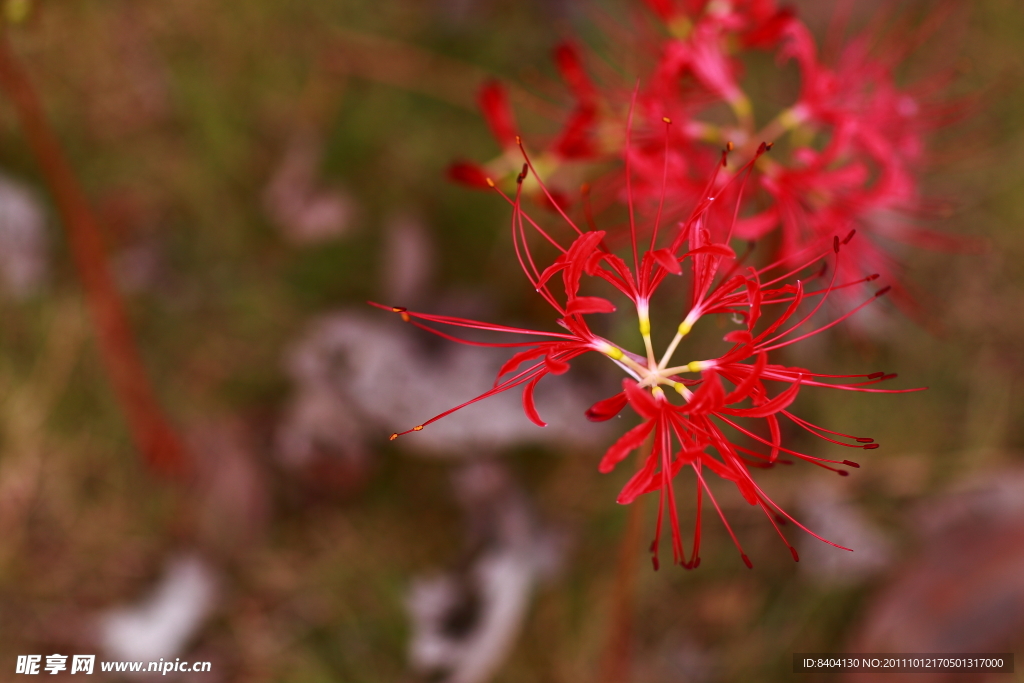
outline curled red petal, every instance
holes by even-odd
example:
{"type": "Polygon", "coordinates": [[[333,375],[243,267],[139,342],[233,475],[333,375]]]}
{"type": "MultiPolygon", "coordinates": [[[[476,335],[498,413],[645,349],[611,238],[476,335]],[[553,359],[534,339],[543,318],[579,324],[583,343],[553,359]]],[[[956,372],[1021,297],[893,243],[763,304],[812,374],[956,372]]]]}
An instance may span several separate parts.
{"type": "Polygon", "coordinates": [[[750,505],[754,505],[758,504],[759,499],[755,488],[748,476],[742,476],[734,482],[743,497],[750,505]]]}
{"type": "Polygon", "coordinates": [[[548,345],[542,345],[535,348],[517,352],[502,365],[498,372],[495,382],[496,385],[503,376],[517,369],[523,362],[541,357],[549,352],[548,345]]]}
{"type": "MultiPolygon", "coordinates": [[[[703,445],[697,447],[685,449],[678,451],[671,465],[671,477],[675,477],[683,467],[696,461],[703,455],[703,445]]],[[[662,487],[663,483],[660,478],[654,477],[640,493],[641,495],[655,491],[662,487]]]]}
{"type": "Polygon", "coordinates": [[[628,401],[635,411],[642,417],[649,419],[653,419],[657,417],[660,411],[658,405],[649,392],[639,387],[638,383],[630,379],[623,379],[623,389],[628,401]]]}
{"type": "Polygon", "coordinates": [[[756,240],[761,238],[773,230],[779,224],[779,218],[778,209],[774,206],[762,212],[745,218],[738,218],[735,224],[734,231],[734,235],[739,238],[749,240],[756,240]]]}
{"type": "Polygon", "coordinates": [[[611,397],[599,401],[586,410],[585,414],[587,419],[594,422],[605,421],[610,419],[622,411],[627,403],[626,393],[620,392],[611,397]]]}
{"type": "Polygon", "coordinates": [[[621,491],[617,499],[618,504],[627,504],[632,503],[635,499],[649,488],[656,475],[656,469],[660,457],[656,446],[648,458],[643,468],[634,474],[621,491]]]}
{"type": "Polygon", "coordinates": [[[587,259],[584,266],[584,272],[589,275],[594,276],[598,273],[601,262],[606,259],[609,255],[600,251],[594,251],[587,259]]]}
{"type": "Polygon", "coordinates": [[[574,297],[579,288],[579,281],[587,266],[593,253],[597,250],[606,233],[602,231],[593,231],[584,233],[577,237],[564,257],[567,267],[563,275],[563,279],[567,296],[574,297]]]}
{"type": "Polygon", "coordinates": [[[724,398],[725,404],[730,404],[738,402],[747,397],[754,389],[762,375],[767,362],[767,353],[762,351],[758,355],[756,360],[753,366],[745,365],[739,367],[749,368],[749,373],[737,384],[735,389],[724,398]]]}
{"type": "Polygon", "coordinates": [[[558,139],[553,146],[553,151],[562,158],[569,159],[584,159],[594,156],[595,152],[594,136],[597,122],[597,115],[596,108],[588,105],[577,109],[570,118],[558,139]]]}
{"type": "Polygon", "coordinates": [[[693,414],[705,414],[721,410],[725,404],[725,393],[717,373],[704,373],[703,382],[686,407],[687,411],[693,414]]]}
{"type": "Polygon", "coordinates": [[[548,425],[541,419],[535,405],[534,398],[534,391],[537,384],[544,375],[542,374],[530,381],[526,386],[523,392],[523,405],[526,416],[533,422],[542,428],[548,425]]]}
{"type": "Polygon", "coordinates": [[[655,261],[670,273],[678,275],[682,273],[682,269],[678,260],[668,247],[650,252],[655,261]]]}
{"type": "Polygon", "coordinates": [[[749,312],[747,318],[747,322],[748,330],[752,332],[760,316],[760,311],[762,300],[762,293],[760,284],[755,280],[747,279],[745,283],[748,295],[749,307],[749,312]]]}
{"type": "Polygon", "coordinates": [[[545,365],[549,373],[556,375],[560,375],[566,373],[570,368],[569,363],[554,357],[554,355],[549,353],[544,359],[545,365]]]}
{"type": "Polygon", "coordinates": [[[504,149],[516,147],[516,123],[507,96],[505,88],[496,81],[488,81],[481,89],[478,95],[478,103],[494,137],[504,149]]]}
{"type": "Polygon", "coordinates": [[[780,451],[781,443],[781,429],[779,425],[777,416],[773,414],[767,416],[766,420],[769,426],[771,437],[771,451],[769,455],[769,462],[774,463],[777,459],[780,451]]]}
{"type": "Polygon", "coordinates": [[[586,72],[579,52],[575,45],[569,42],[564,42],[555,47],[554,57],[557,68],[562,78],[572,91],[575,97],[582,102],[591,102],[596,95],[596,89],[586,72]]]}
{"type": "Polygon", "coordinates": [[[651,421],[646,421],[622,435],[605,453],[598,468],[601,473],[608,473],[631,452],[638,448],[652,431],[655,423],[651,421]]]}
{"type": "Polygon", "coordinates": [[[753,338],[750,332],[746,330],[737,330],[729,333],[724,336],[723,339],[728,342],[742,344],[750,344],[753,338]]]}
{"type": "Polygon", "coordinates": [[[702,255],[707,254],[731,258],[735,258],[735,252],[729,246],[724,244],[715,243],[698,247],[688,252],[684,256],[702,255]]]}
{"type": "Polygon", "coordinates": [[[616,310],[614,304],[606,299],[599,297],[575,297],[568,302],[566,308],[566,315],[572,315],[598,313],[610,313],[616,310]]]}
{"type": "Polygon", "coordinates": [[[564,255],[558,257],[543,271],[538,279],[537,286],[539,288],[546,284],[551,277],[567,267],[567,263],[564,255]]]}
{"type": "Polygon", "coordinates": [[[463,161],[456,161],[449,165],[446,171],[446,175],[449,180],[470,187],[482,189],[489,189],[490,185],[487,181],[488,176],[482,167],[471,162],[463,161]]]}
{"type": "Polygon", "coordinates": [[[722,409],[721,412],[732,415],[753,418],[762,418],[773,415],[786,408],[794,401],[801,386],[798,380],[780,394],[763,405],[748,409],[722,409]]]}

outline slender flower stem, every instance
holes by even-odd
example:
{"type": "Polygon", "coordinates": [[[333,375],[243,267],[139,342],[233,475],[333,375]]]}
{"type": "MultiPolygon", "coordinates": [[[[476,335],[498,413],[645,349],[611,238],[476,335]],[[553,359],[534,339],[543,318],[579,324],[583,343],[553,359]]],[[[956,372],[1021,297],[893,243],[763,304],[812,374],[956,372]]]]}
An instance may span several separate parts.
{"type": "Polygon", "coordinates": [[[6,37],[0,30],[0,88],[9,98],[18,116],[29,146],[39,165],[56,203],[95,327],[101,356],[134,442],[149,467],[161,476],[177,476],[187,471],[187,461],[178,436],[165,417],[155,396],[139,354],[125,308],[107,265],[105,250],[98,222],[45,115],[41,102],[27,75],[12,53],[6,37]]]}

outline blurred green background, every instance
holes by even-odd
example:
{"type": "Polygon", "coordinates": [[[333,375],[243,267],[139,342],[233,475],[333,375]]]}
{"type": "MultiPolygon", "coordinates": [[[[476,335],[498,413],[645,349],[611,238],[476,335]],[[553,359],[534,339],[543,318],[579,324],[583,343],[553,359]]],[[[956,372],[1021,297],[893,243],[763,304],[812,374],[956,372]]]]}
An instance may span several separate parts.
{"type": "MultiPolygon", "coordinates": [[[[600,43],[602,17],[624,17],[621,3],[416,0],[92,2],[35,3],[26,22],[7,28],[14,50],[32,77],[75,170],[103,222],[110,258],[160,400],[201,464],[193,482],[171,485],[146,471],[133,447],[101,366],[75,272],[47,191],[6,97],[0,94],[0,173],[27,189],[47,214],[46,274],[26,292],[0,294],[0,667],[6,681],[19,654],[104,652],[96,625],[111,607],[144,600],[177,554],[192,553],[216,576],[216,599],[175,656],[213,662],[213,672],[181,681],[410,681],[407,597],[414,578],[470,562],[474,555],[450,474],[475,455],[498,455],[535,518],[560,532],[560,561],[527,601],[526,621],[493,681],[606,681],[620,551],[629,511],[613,503],[628,472],[599,476],[595,467],[607,435],[567,445],[518,443],[440,459],[402,450],[386,436],[415,423],[372,424],[359,454],[295,466],[280,458],[277,433],[297,389],[283,359],[313,319],[336,310],[395,322],[362,302],[415,291],[420,309],[479,313],[493,321],[549,325],[545,311],[529,298],[507,244],[507,207],[492,196],[453,186],[442,175],[452,158],[488,159],[497,151],[474,105],[475,90],[489,74],[522,84],[513,94],[527,129],[551,132],[543,83],[554,79],[550,49],[566,35],[600,43]],[[395,266],[391,236],[401,220],[414,222],[435,259],[395,266]],[[427,268],[419,285],[395,284],[395,268],[427,268]],[[329,216],[321,221],[307,213],[318,201],[329,216]]],[[[653,525],[653,499],[636,542],[629,681],[840,680],[790,672],[792,652],[877,651],[891,627],[922,647],[939,647],[915,630],[945,619],[972,636],[996,622],[979,648],[1007,652],[1024,642],[1024,590],[1007,577],[1024,573],[1024,529],[1024,401],[1020,400],[1024,373],[1024,135],[1024,13],[1011,0],[983,0],[953,11],[957,88],[981,94],[969,121],[936,137],[934,170],[923,180],[925,193],[954,207],[928,227],[989,240],[985,253],[908,252],[908,272],[928,313],[925,326],[894,313],[851,337],[835,334],[790,359],[826,371],[896,371],[904,385],[930,388],[912,395],[801,397],[803,414],[820,424],[873,436],[884,446],[859,458],[862,468],[843,480],[806,466],[766,472],[759,479],[783,506],[868,546],[868,564],[845,572],[833,554],[794,565],[760,515],[726,493],[723,502],[756,567],[746,570],[717,520],[707,517],[702,567],[649,572],[646,548],[653,525]],[[1009,609],[974,625],[952,607],[936,607],[931,619],[898,621],[905,586],[924,585],[953,566],[959,579],[934,579],[934,605],[978,604],[956,591],[979,591],[1009,609]]],[[[375,381],[400,393],[414,391],[384,369],[375,381]]],[[[804,16],[818,27],[828,12],[817,4],[804,16]]]]}

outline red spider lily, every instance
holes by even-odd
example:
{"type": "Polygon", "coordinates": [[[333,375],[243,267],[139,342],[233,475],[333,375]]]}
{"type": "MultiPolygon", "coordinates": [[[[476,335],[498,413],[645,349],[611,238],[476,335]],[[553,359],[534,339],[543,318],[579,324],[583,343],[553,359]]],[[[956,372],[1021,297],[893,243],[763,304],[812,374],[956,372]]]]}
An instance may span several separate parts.
{"type": "MultiPolygon", "coordinates": [[[[794,264],[805,247],[857,228],[863,235],[849,250],[843,266],[847,278],[862,272],[878,272],[893,281],[904,305],[911,302],[900,282],[900,265],[889,247],[892,240],[920,247],[964,247],[963,243],[917,227],[914,222],[925,206],[916,180],[926,161],[926,139],[930,133],[963,117],[966,103],[943,101],[941,93],[950,80],[946,73],[905,88],[894,80],[900,64],[943,17],[929,19],[930,25],[917,30],[904,23],[884,33],[885,22],[878,22],[844,43],[839,39],[844,20],[834,22],[833,43],[841,46],[834,59],[822,59],[810,31],[788,8],[779,8],[773,0],[644,0],[665,30],[653,39],[654,65],[633,97],[637,119],[637,139],[629,149],[615,131],[621,130],[627,113],[628,91],[621,86],[599,88],[581,72],[579,57],[572,58],[575,81],[587,84],[573,89],[586,112],[587,150],[616,150],[620,159],[628,153],[633,175],[632,195],[644,206],[663,205],[666,219],[684,218],[702,194],[709,171],[718,161],[717,148],[734,142],[743,156],[753,153],[759,140],[787,139],[786,152],[759,161],[756,172],[757,191],[744,202],[735,236],[754,240],[779,230],[778,254],[794,264]],[[778,61],[795,60],[801,71],[801,91],[795,103],[779,112],[760,132],[754,129],[755,104],[743,91],[743,57],[752,50],[774,50],[778,61]],[[676,122],[666,146],[660,123],[665,116],[676,122]],[[732,121],[723,120],[722,104],[732,109],[732,121]]],[[[851,305],[864,290],[850,286],[839,295],[840,304],[851,305]]],[[[741,169],[729,166],[719,176],[715,194],[741,169]]],[[[625,191],[625,178],[614,175],[611,185],[625,191]]],[[[546,159],[540,166],[547,174],[556,169],[546,159]]],[[[473,180],[481,188],[487,181],[479,172],[473,180]]]]}
{"type": "MultiPolygon", "coordinates": [[[[665,114],[691,123],[679,127],[681,140],[674,141],[669,173],[676,191],[666,210],[671,217],[691,198],[708,166],[707,141],[719,144],[731,139],[748,151],[755,140],[789,137],[789,158],[762,159],[758,164],[760,194],[749,198],[735,236],[756,239],[781,228],[778,254],[795,263],[804,248],[833,234],[858,229],[868,238],[855,242],[844,264],[848,276],[858,272],[877,272],[898,282],[899,267],[887,246],[888,239],[930,248],[952,241],[912,225],[923,204],[916,177],[925,159],[925,138],[935,130],[964,116],[965,102],[941,102],[941,93],[950,78],[944,73],[908,88],[897,85],[894,75],[902,61],[943,18],[931,18],[929,27],[913,30],[905,24],[883,36],[880,22],[844,44],[831,67],[820,58],[812,33],[791,12],[777,9],[771,1],[709,3],[697,1],[648,0],[648,4],[670,31],[653,76],[637,98],[647,139],[632,150],[639,197],[650,202],[662,200],[657,118],[665,114]],[[801,71],[801,90],[796,103],[780,112],[764,129],[754,134],[749,114],[750,100],[741,93],[739,57],[744,48],[776,48],[779,62],[794,58],[801,71]],[[717,102],[731,106],[737,123],[713,125],[693,117],[717,102]],[[702,96],[681,88],[687,82],[698,83],[702,96]]],[[[847,305],[863,292],[850,287],[840,297],[847,305]]]]}
{"type": "MultiPolygon", "coordinates": [[[[596,135],[599,106],[597,89],[584,68],[579,51],[573,43],[565,42],[554,49],[554,61],[562,79],[569,89],[575,103],[561,131],[541,152],[541,162],[545,167],[555,168],[566,162],[595,159],[601,156],[596,135]]],[[[514,177],[518,170],[517,124],[504,87],[496,81],[490,81],[482,87],[478,96],[478,104],[494,138],[502,148],[503,155],[484,166],[463,159],[450,165],[447,172],[449,179],[467,186],[483,189],[488,188],[487,178],[501,179],[514,177]]],[[[567,198],[559,194],[556,198],[562,207],[568,204],[567,198]]]]}
{"type": "MultiPolygon", "coordinates": [[[[844,258],[842,279],[856,278],[860,272],[876,272],[892,281],[904,308],[913,303],[902,284],[900,262],[890,247],[892,241],[927,248],[962,248],[969,245],[916,226],[925,206],[917,178],[926,161],[926,137],[939,128],[964,117],[965,102],[943,101],[942,93],[950,79],[947,73],[904,87],[895,81],[899,66],[944,18],[944,12],[932,13],[927,26],[915,29],[906,22],[879,20],[846,42],[840,39],[846,23],[841,16],[829,31],[836,58],[823,58],[809,29],[789,10],[767,0],[643,0],[662,27],[631,50],[650,53],[652,65],[631,97],[623,84],[597,84],[584,69],[579,50],[567,43],[556,50],[556,63],[575,103],[561,131],[537,156],[536,165],[547,179],[566,163],[625,158],[633,177],[605,176],[604,184],[649,210],[657,205],[671,223],[686,217],[706,193],[706,178],[719,161],[718,148],[735,145],[742,159],[754,154],[760,140],[786,140],[785,151],[757,161],[754,192],[744,201],[734,228],[736,238],[758,239],[778,230],[777,255],[796,265],[804,248],[856,228],[862,234],[844,258]],[[744,91],[744,58],[753,50],[774,51],[778,62],[795,61],[802,82],[797,100],[779,112],[760,130],[755,129],[755,109],[765,109],[744,91]],[[637,134],[629,146],[621,135],[627,117],[635,116],[637,134]],[[662,119],[675,121],[669,136],[663,135],[662,119]]],[[[489,187],[488,177],[507,188],[519,165],[514,119],[500,86],[488,84],[481,93],[481,108],[504,154],[486,167],[462,161],[449,168],[450,177],[479,188],[489,187]]],[[[532,176],[525,191],[549,207],[569,205],[566,193],[540,190],[532,176]]],[[[711,192],[717,196],[743,168],[731,165],[719,173],[711,192]]],[[[852,305],[865,290],[850,286],[837,295],[839,307],[852,305]]],[[[732,225],[722,216],[715,216],[714,225],[732,225]]]]}
{"type": "MultiPolygon", "coordinates": [[[[773,467],[784,454],[846,475],[844,467],[859,467],[849,460],[830,460],[794,450],[782,444],[780,421],[784,419],[831,444],[850,448],[877,449],[875,440],[825,429],[793,414],[789,409],[803,387],[824,387],[851,391],[897,393],[916,390],[884,390],[873,386],[896,376],[891,374],[827,375],[768,362],[772,352],[835,326],[891,289],[887,286],[830,323],[807,329],[829,295],[877,279],[877,274],[840,282],[842,254],[854,233],[805,247],[795,268],[783,258],[762,268],[745,267],[727,244],[733,232],[746,178],[769,147],[763,143],[751,159],[723,183],[716,171],[707,182],[705,195],[686,220],[670,227],[662,226],[662,203],[650,221],[639,221],[631,188],[627,134],[626,176],[631,264],[608,248],[605,231],[583,230],[552,200],[567,236],[558,237],[523,210],[523,182],[531,173],[543,195],[552,198],[517,137],[516,143],[526,161],[518,175],[515,195],[508,196],[491,180],[487,181],[512,207],[511,231],[514,250],[531,287],[556,311],[561,332],[529,330],[372,304],[399,313],[407,322],[450,340],[473,345],[522,348],[503,365],[492,389],[392,438],[418,430],[469,404],[522,385],[524,412],[535,424],[544,425],[534,403],[534,389],[545,375],[566,373],[573,359],[592,350],[604,355],[627,374],[622,392],[590,407],[588,418],[606,421],[629,404],[643,421],[625,434],[605,454],[598,469],[605,473],[651,437],[653,445],[642,467],[625,486],[617,500],[626,505],[645,493],[660,491],[659,517],[652,550],[655,568],[665,509],[669,510],[674,561],[690,569],[699,564],[702,506],[706,493],[749,567],[750,563],[706,482],[707,470],[734,484],[749,503],[761,507],[797,560],[798,556],[777,523],[791,518],[754,482],[750,468],[773,467]],[[645,352],[637,353],[592,332],[585,319],[589,315],[615,312],[616,306],[606,298],[589,295],[582,288],[586,278],[603,280],[624,295],[636,310],[645,352]],[[658,360],[651,338],[651,299],[662,285],[688,273],[690,303],[669,346],[658,360]],[[724,335],[728,346],[719,356],[673,366],[670,362],[686,336],[703,317],[723,314],[742,319],[744,327],[724,335]],[[674,479],[685,465],[694,471],[697,481],[697,513],[692,552],[685,554],[675,500],[674,479]],[[722,240],[714,243],[707,225],[718,191],[735,190],[735,203],[722,240]],[[506,333],[539,339],[498,343],[464,339],[444,331],[444,327],[506,333]],[[559,254],[546,268],[538,265],[531,242],[540,240],[559,254]],[[651,236],[641,244],[638,227],[644,222],[651,236]],[[681,396],[679,404],[667,399],[666,386],[681,396]],[[564,294],[553,291],[555,276],[560,277],[564,294]],[[822,265],[828,258],[832,263],[828,282],[822,265]]],[[[664,120],[666,140],[672,122],[664,120]]]]}
{"type": "MultiPolygon", "coordinates": [[[[750,224],[746,237],[781,224],[783,254],[792,255],[809,242],[840,229],[858,228],[869,237],[854,244],[848,266],[896,277],[894,262],[879,237],[922,246],[934,246],[938,238],[912,227],[912,217],[923,202],[915,175],[923,162],[926,135],[964,115],[963,103],[935,104],[935,99],[948,79],[940,77],[911,88],[900,88],[892,75],[916,41],[900,32],[899,43],[876,45],[874,32],[865,32],[844,44],[833,68],[825,65],[818,57],[814,42],[804,24],[792,20],[784,27],[779,59],[794,58],[801,69],[802,86],[798,101],[775,120],[779,127],[806,139],[823,136],[829,141],[820,151],[796,144],[789,167],[765,165],[760,186],[774,199],[774,205],[750,224]]],[[[924,36],[928,28],[916,32],[924,36]]]]}

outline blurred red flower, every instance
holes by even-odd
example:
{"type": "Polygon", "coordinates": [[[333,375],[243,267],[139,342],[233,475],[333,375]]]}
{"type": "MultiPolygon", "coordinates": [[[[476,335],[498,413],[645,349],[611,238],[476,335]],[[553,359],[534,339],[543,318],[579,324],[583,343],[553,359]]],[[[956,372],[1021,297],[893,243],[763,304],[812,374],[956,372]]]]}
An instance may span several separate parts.
{"type": "MultiPolygon", "coordinates": [[[[805,248],[856,228],[861,234],[844,259],[842,276],[854,279],[858,273],[877,272],[892,282],[901,303],[910,304],[894,243],[933,248],[960,242],[922,228],[918,223],[928,204],[920,189],[919,175],[927,164],[927,137],[965,115],[968,101],[944,96],[951,76],[943,71],[904,87],[897,80],[898,68],[944,18],[940,12],[924,26],[914,27],[907,21],[876,21],[855,36],[842,40],[848,21],[834,20],[829,45],[836,57],[823,57],[814,36],[793,11],[770,0],[644,0],[660,27],[643,32],[636,51],[650,54],[650,64],[633,89],[624,83],[598,83],[588,76],[583,53],[570,43],[558,47],[555,61],[575,103],[560,133],[536,154],[536,166],[548,178],[566,163],[626,160],[632,171],[630,194],[640,206],[663,205],[666,220],[681,220],[704,193],[706,178],[719,160],[718,150],[727,145],[737,148],[739,159],[751,156],[762,141],[779,144],[772,158],[761,157],[754,167],[754,189],[741,204],[733,236],[756,241],[778,231],[775,256],[794,266],[805,248]],[[744,70],[752,52],[771,51],[780,65],[792,60],[799,68],[800,86],[795,102],[781,106],[783,92],[757,102],[744,88],[744,70]],[[628,116],[633,118],[636,142],[628,146],[622,134],[628,116]],[[661,122],[666,116],[675,123],[666,141],[661,122]]],[[[500,85],[489,83],[481,90],[480,107],[504,153],[486,167],[462,161],[449,167],[450,178],[484,189],[487,177],[508,188],[517,170],[514,118],[500,85]]],[[[603,165],[593,169],[622,201],[627,190],[624,166],[608,175],[603,165]]],[[[543,193],[533,185],[527,193],[564,208],[571,203],[564,188],[543,193]]],[[[717,175],[716,193],[742,170],[730,164],[717,175]]],[[[863,287],[849,287],[838,294],[838,302],[848,305],[866,292],[863,287]]]]}

